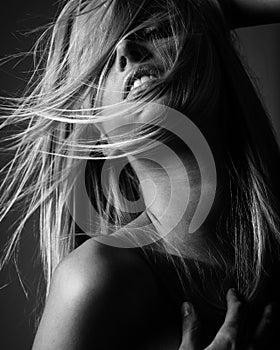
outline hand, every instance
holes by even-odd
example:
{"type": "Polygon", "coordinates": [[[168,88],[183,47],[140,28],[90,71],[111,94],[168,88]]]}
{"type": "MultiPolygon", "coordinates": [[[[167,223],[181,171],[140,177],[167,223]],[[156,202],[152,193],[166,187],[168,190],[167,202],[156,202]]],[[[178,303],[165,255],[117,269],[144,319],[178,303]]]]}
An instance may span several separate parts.
{"type": "MultiPolygon", "coordinates": [[[[244,322],[243,305],[233,290],[229,290],[227,294],[227,311],[224,323],[223,324],[212,342],[205,350],[225,350],[238,349],[238,341],[240,336],[244,330],[244,322]]],[[[179,350],[202,350],[198,343],[199,339],[199,333],[200,329],[198,317],[192,305],[186,302],[182,305],[183,323],[183,332],[182,341],[179,350]]],[[[261,320],[254,333],[250,343],[246,347],[241,349],[254,350],[267,348],[272,349],[267,346],[267,340],[269,339],[272,326],[272,305],[268,305],[264,310],[261,320]]]]}

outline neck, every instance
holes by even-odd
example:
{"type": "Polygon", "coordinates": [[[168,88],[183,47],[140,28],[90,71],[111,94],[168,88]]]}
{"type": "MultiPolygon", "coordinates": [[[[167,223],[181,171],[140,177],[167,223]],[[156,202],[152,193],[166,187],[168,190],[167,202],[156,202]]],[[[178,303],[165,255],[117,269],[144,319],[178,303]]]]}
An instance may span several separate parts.
{"type": "MultiPolygon", "coordinates": [[[[147,220],[151,222],[160,237],[164,237],[165,241],[186,257],[192,257],[201,260],[208,261],[209,230],[211,230],[209,217],[200,228],[193,233],[189,233],[189,228],[198,204],[200,198],[203,194],[202,191],[200,171],[194,158],[191,152],[184,150],[184,152],[176,152],[180,157],[174,156],[174,153],[166,154],[158,159],[160,166],[151,160],[137,159],[130,158],[130,162],[138,177],[143,198],[146,207],[145,216],[147,220]]],[[[212,183],[207,183],[203,188],[204,191],[208,191],[216,184],[212,183]]]]}

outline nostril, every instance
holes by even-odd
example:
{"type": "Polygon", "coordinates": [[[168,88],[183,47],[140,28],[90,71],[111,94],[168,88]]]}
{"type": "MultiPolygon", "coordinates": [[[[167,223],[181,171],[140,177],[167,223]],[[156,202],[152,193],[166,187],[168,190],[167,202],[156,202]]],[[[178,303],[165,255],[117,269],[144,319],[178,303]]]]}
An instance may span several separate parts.
{"type": "Polygon", "coordinates": [[[119,64],[121,72],[122,71],[124,71],[124,68],[125,70],[127,64],[127,60],[125,56],[121,56],[120,59],[119,64]]]}
{"type": "Polygon", "coordinates": [[[128,41],[124,41],[120,44],[119,44],[117,53],[118,59],[118,67],[121,72],[125,71],[125,70],[130,63],[136,63],[144,61],[152,58],[152,53],[144,46],[146,45],[139,45],[139,43],[134,42],[130,41],[126,40],[128,41]]]}

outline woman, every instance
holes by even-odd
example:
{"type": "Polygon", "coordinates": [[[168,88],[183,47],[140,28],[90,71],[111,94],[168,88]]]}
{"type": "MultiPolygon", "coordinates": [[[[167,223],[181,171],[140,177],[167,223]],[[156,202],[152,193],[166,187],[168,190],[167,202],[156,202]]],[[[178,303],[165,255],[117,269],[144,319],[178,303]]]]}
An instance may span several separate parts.
{"type": "MultiPolygon", "coordinates": [[[[248,328],[243,336],[246,343],[260,321],[264,306],[277,297],[277,290],[270,287],[278,268],[279,230],[279,150],[270,123],[253,87],[235,51],[230,31],[234,18],[238,18],[237,24],[259,22],[259,12],[267,11],[267,21],[280,9],[279,1],[238,1],[232,2],[167,0],[163,1],[99,0],[84,1],[72,0],[66,3],[53,27],[44,58],[40,57],[37,73],[44,67],[44,73],[32,91],[5,121],[2,126],[23,124],[25,129],[9,139],[15,154],[1,188],[1,220],[17,201],[26,198],[26,209],[3,258],[3,264],[14,251],[23,227],[28,218],[40,208],[40,241],[47,285],[46,291],[47,301],[32,349],[127,349],[178,349],[181,343],[181,305],[184,300],[192,301],[199,315],[202,334],[200,348],[206,348],[223,325],[226,307],[225,298],[228,288],[235,287],[247,303],[250,312],[247,320],[248,328]],[[217,176],[203,183],[201,173],[206,163],[198,164],[191,147],[181,142],[177,135],[164,129],[164,116],[168,109],[185,115],[206,139],[213,156],[217,176]],[[206,219],[192,232],[191,225],[200,197],[207,198],[216,192],[206,219]],[[78,197],[83,188],[78,181],[83,176],[96,217],[80,218],[88,209],[78,197]],[[174,153],[160,152],[159,163],[146,154],[151,154],[158,141],[174,153]],[[129,159],[120,173],[120,184],[117,170],[123,159],[129,159]],[[171,207],[169,201],[173,190],[177,195],[171,207]],[[249,22],[246,13],[256,13],[249,22]]],[[[183,340],[192,343],[192,331],[183,340]]]]}

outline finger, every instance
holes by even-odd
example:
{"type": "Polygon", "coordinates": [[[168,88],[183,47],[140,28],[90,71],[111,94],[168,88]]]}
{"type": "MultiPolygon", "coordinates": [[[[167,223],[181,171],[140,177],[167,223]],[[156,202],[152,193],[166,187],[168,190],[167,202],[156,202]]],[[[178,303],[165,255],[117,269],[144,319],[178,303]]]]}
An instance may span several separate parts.
{"type": "Polygon", "coordinates": [[[263,313],[262,318],[256,330],[255,334],[255,338],[257,339],[262,337],[269,331],[272,321],[272,305],[270,304],[266,306],[263,313]]]}
{"type": "Polygon", "coordinates": [[[237,343],[239,343],[242,334],[244,330],[244,311],[243,313],[244,308],[239,298],[234,290],[230,289],[227,294],[227,311],[224,323],[223,324],[213,341],[209,347],[210,349],[217,350],[222,350],[235,348],[237,343]]]}
{"type": "Polygon", "coordinates": [[[181,311],[182,311],[182,318],[183,316],[182,325],[182,342],[180,346],[179,350],[197,350],[198,348],[199,336],[198,337],[199,327],[199,323],[197,315],[192,304],[186,302],[184,303],[183,303],[181,311]]]}
{"type": "Polygon", "coordinates": [[[273,332],[273,306],[274,305],[270,304],[265,307],[261,320],[256,329],[253,339],[253,344],[250,349],[261,349],[269,347],[272,343],[273,342],[272,338],[273,332]]]}
{"type": "Polygon", "coordinates": [[[244,323],[243,318],[244,314],[243,309],[244,311],[244,307],[243,304],[238,296],[236,291],[234,289],[230,289],[227,294],[227,311],[224,324],[223,323],[223,327],[227,328],[231,328],[232,326],[236,331],[240,323],[244,323]]]}

